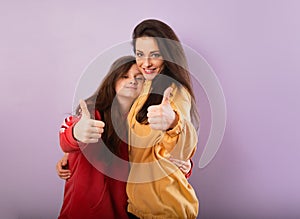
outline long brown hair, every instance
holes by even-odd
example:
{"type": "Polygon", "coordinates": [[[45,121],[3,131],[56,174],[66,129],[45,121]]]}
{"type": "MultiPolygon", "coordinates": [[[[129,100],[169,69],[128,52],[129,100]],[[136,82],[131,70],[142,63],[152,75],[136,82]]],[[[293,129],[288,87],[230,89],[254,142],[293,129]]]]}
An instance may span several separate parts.
{"type": "MultiPolygon", "coordinates": [[[[123,131],[123,134],[126,134],[126,130],[125,123],[120,123],[118,127],[114,127],[113,123],[112,118],[116,121],[121,121],[125,119],[121,117],[120,106],[112,107],[113,102],[115,104],[119,104],[117,100],[115,88],[117,80],[121,78],[125,74],[128,72],[132,65],[136,64],[135,57],[133,56],[123,56],[115,61],[111,66],[109,71],[98,88],[93,95],[86,99],[87,106],[90,112],[95,112],[96,109],[101,115],[101,119],[105,124],[105,130],[102,134],[101,138],[105,145],[115,154],[119,155],[119,146],[122,141],[118,134],[121,132],[118,131],[123,131]],[[114,130],[117,128],[119,130],[114,130]]],[[[78,116],[80,113],[80,108],[78,105],[76,112],[78,116]]]]}
{"type": "Polygon", "coordinates": [[[166,24],[158,20],[153,19],[149,19],[143,21],[136,26],[133,31],[132,38],[132,42],[135,53],[136,49],[136,39],[142,37],[153,37],[156,41],[160,50],[160,52],[164,60],[164,67],[160,74],[156,76],[153,80],[150,88],[151,92],[143,106],[137,114],[136,118],[139,123],[147,124],[147,108],[152,105],[156,105],[161,103],[164,90],[174,83],[179,87],[183,86],[187,89],[191,96],[191,117],[194,124],[197,127],[199,123],[199,117],[196,106],[195,100],[195,96],[193,90],[187,63],[186,57],[182,46],[178,38],[172,28],[166,24]]]}

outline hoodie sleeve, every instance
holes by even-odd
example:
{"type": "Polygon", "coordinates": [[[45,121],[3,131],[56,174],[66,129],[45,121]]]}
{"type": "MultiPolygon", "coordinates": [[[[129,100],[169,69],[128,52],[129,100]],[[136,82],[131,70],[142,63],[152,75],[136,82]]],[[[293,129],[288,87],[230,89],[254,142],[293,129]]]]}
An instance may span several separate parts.
{"type": "Polygon", "coordinates": [[[185,88],[179,89],[174,89],[173,100],[171,101],[171,105],[173,109],[177,115],[179,119],[177,125],[173,129],[166,131],[162,140],[162,144],[164,145],[165,149],[167,149],[171,155],[177,159],[186,160],[191,159],[195,152],[197,146],[198,140],[197,133],[191,121],[190,115],[191,105],[191,98],[189,94],[185,88]]]}

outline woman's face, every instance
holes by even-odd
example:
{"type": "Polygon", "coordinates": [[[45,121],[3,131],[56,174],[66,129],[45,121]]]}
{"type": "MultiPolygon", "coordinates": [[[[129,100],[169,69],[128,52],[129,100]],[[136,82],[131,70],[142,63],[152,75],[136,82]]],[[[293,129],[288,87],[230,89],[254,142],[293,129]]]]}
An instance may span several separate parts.
{"type": "Polygon", "coordinates": [[[136,56],[136,61],[138,68],[142,73],[146,80],[152,80],[156,77],[155,76],[159,74],[163,68],[163,66],[164,62],[158,46],[156,40],[152,37],[141,37],[136,39],[136,46],[135,44],[136,50],[135,52],[136,56]]]}
{"type": "Polygon", "coordinates": [[[141,91],[144,82],[144,78],[140,71],[139,70],[136,64],[132,65],[128,72],[123,75],[118,79],[116,83],[115,88],[116,93],[119,98],[122,97],[128,98],[129,100],[133,100],[138,97],[141,91]]]}

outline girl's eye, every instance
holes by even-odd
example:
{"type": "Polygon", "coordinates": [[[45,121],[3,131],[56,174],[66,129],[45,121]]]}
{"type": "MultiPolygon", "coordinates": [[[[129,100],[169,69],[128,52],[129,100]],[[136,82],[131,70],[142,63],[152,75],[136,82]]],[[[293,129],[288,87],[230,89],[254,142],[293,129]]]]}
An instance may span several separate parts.
{"type": "Polygon", "coordinates": [[[122,78],[126,78],[125,79],[129,77],[127,75],[123,75],[122,78]]]}
{"type": "Polygon", "coordinates": [[[144,78],[142,77],[136,77],[136,80],[139,81],[144,81],[144,78]]]}

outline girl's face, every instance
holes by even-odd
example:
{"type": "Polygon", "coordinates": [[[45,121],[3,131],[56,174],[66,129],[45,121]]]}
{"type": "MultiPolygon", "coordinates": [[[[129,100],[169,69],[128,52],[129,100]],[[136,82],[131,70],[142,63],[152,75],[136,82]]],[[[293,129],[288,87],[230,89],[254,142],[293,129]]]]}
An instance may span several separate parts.
{"type": "Polygon", "coordinates": [[[141,37],[136,39],[136,46],[135,44],[136,50],[135,52],[136,56],[136,61],[138,68],[142,73],[146,80],[152,80],[156,77],[155,76],[159,74],[163,68],[163,66],[164,62],[155,38],[151,37],[141,37]]]}
{"type": "Polygon", "coordinates": [[[116,81],[115,90],[118,97],[124,97],[133,100],[138,97],[141,91],[144,82],[144,78],[140,71],[139,70],[136,64],[132,65],[128,72],[124,74],[116,81]]]}

